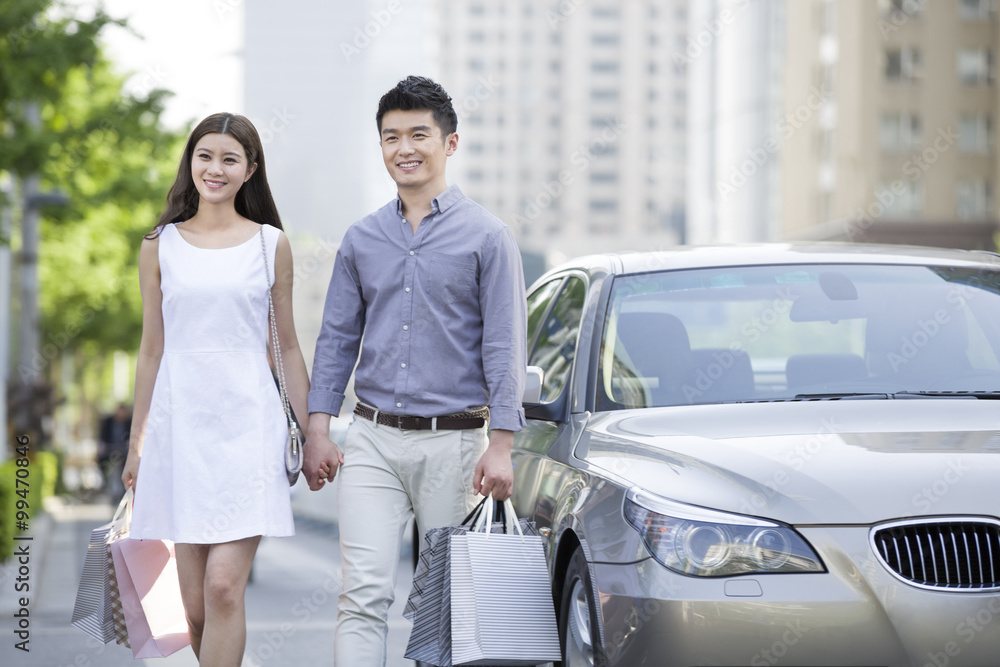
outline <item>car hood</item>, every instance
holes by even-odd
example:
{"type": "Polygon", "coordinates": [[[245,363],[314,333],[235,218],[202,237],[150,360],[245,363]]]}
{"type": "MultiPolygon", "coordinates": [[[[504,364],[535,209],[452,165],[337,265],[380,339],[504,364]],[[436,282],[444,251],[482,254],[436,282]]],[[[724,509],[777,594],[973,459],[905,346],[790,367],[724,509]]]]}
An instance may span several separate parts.
{"type": "Polygon", "coordinates": [[[915,399],[907,400],[851,400],[704,405],[599,413],[592,418],[577,448],[577,456],[624,482],[676,501],[795,524],[868,524],[904,517],[939,515],[1000,515],[1000,401],[956,399],[915,399]]]}

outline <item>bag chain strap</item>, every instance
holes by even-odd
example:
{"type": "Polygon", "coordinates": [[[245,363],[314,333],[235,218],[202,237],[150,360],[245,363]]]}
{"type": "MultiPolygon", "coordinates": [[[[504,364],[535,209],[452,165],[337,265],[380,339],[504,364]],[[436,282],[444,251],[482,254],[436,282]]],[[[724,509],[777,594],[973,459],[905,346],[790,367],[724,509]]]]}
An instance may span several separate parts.
{"type": "Polygon", "coordinates": [[[269,310],[269,322],[270,334],[279,383],[280,392],[283,408],[290,428],[294,424],[287,395],[286,386],[275,315],[272,297],[270,272],[262,224],[260,232],[265,268],[269,310]]]}

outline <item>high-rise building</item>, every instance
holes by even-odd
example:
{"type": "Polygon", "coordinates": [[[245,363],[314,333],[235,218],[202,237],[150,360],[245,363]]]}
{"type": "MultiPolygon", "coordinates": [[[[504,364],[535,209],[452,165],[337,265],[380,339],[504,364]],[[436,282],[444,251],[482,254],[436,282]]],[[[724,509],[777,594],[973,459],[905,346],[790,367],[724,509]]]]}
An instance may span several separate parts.
{"type": "Polygon", "coordinates": [[[686,0],[575,1],[571,0],[438,0],[440,81],[452,93],[459,116],[459,147],[451,177],[470,196],[513,227],[523,250],[541,252],[555,248],[564,255],[615,249],[663,246],[683,241],[685,211],[686,62],[683,57],[688,20],[686,0]]]}
{"type": "Polygon", "coordinates": [[[998,228],[996,195],[1000,169],[994,140],[999,101],[995,78],[995,55],[1000,44],[995,0],[760,0],[723,0],[715,3],[692,3],[692,33],[699,24],[711,28],[703,51],[690,70],[692,134],[689,182],[690,238],[702,241],[759,241],[789,239],[870,241],[992,249],[998,228]],[[751,49],[742,47],[760,36],[763,27],[769,40],[751,49]]]}
{"type": "Polygon", "coordinates": [[[873,3],[859,0],[788,2],[789,23],[803,28],[789,31],[788,81],[827,90],[836,101],[835,117],[790,142],[784,189],[785,232],[807,237],[993,249],[998,217],[995,196],[999,174],[994,135],[998,108],[995,61],[1000,39],[995,0],[882,0],[873,3]]]}

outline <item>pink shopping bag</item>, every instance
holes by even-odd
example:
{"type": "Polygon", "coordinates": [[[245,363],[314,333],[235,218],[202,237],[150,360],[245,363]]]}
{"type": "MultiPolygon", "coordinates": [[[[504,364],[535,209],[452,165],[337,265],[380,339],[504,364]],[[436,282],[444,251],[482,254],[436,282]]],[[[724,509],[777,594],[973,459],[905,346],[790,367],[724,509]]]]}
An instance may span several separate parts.
{"type": "Polygon", "coordinates": [[[110,544],[128,635],[134,658],[165,657],[190,644],[190,639],[180,592],[173,542],[161,540],[143,540],[124,538],[110,544]]]}

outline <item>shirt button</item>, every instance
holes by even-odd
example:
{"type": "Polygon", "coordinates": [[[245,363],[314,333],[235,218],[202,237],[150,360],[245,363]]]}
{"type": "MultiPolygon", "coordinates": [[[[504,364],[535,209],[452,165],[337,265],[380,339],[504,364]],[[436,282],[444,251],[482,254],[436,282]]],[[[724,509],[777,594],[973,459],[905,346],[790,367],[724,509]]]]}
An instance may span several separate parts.
{"type": "Polygon", "coordinates": [[[411,256],[415,255],[415,252],[411,250],[409,253],[410,257],[411,256]]]}
{"type": "Polygon", "coordinates": [[[401,402],[397,402],[396,405],[397,408],[401,408],[402,407],[402,403],[401,402]]]}
{"type": "Polygon", "coordinates": [[[403,325],[403,327],[402,327],[404,331],[407,331],[408,329],[408,325],[403,325]]]}
{"type": "Polygon", "coordinates": [[[406,363],[404,362],[405,363],[401,363],[401,368],[406,368],[406,363]]]}
{"type": "Polygon", "coordinates": [[[406,287],[405,290],[405,292],[409,293],[411,291],[410,287],[406,287]]]}

